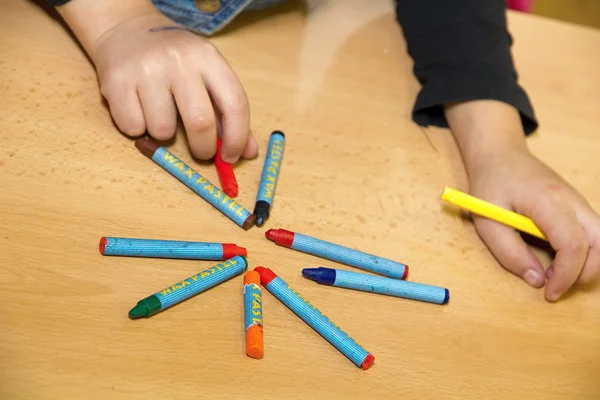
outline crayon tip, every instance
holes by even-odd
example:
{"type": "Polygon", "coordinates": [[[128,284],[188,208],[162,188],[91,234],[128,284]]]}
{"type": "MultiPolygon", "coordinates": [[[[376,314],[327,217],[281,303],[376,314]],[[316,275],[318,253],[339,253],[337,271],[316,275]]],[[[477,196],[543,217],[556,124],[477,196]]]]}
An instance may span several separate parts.
{"type": "Polygon", "coordinates": [[[261,215],[257,215],[256,218],[256,224],[258,227],[262,227],[264,224],[265,220],[263,216],[261,215]]]}
{"type": "Polygon", "coordinates": [[[225,194],[231,198],[236,198],[238,195],[238,185],[233,183],[229,185],[223,187],[223,192],[224,190],[225,194]]]}
{"type": "Polygon", "coordinates": [[[269,229],[264,235],[270,240],[281,246],[288,247],[288,248],[292,246],[295,238],[295,233],[293,232],[282,229],[269,229]]]}
{"type": "Polygon", "coordinates": [[[373,355],[372,354],[368,354],[363,361],[361,365],[362,370],[366,370],[370,368],[373,364],[375,359],[373,355]]]}
{"type": "Polygon", "coordinates": [[[445,291],[445,296],[443,301],[442,304],[447,304],[449,300],[450,294],[449,295],[449,291],[448,289],[444,289],[445,291]]]}
{"type": "Polygon", "coordinates": [[[405,265],[405,268],[404,273],[401,279],[404,280],[407,278],[409,270],[409,266],[407,265],[405,265]]]}
{"type": "Polygon", "coordinates": [[[276,241],[279,236],[279,230],[275,229],[270,229],[265,232],[265,234],[266,238],[274,242],[276,241]]]}
{"type": "Polygon", "coordinates": [[[222,253],[222,258],[226,260],[232,258],[236,256],[247,256],[247,249],[243,247],[238,246],[234,244],[222,244],[223,254],[222,253]]]}
{"type": "Polygon", "coordinates": [[[107,241],[106,237],[102,237],[100,240],[99,245],[99,250],[102,255],[106,254],[105,253],[106,245],[107,245],[107,241]]]}
{"type": "Polygon", "coordinates": [[[271,270],[262,266],[258,266],[254,268],[254,271],[258,272],[260,275],[261,283],[263,286],[267,286],[273,279],[277,277],[277,275],[271,270]]]}
{"type": "Polygon", "coordinates": [[[307,278],[320,284],[333,285],[336,279],[336,271],[333,269],[321,267],[317,268],[306,268],[302,270],[302,275],[307,278]]]}
{"type": "Polygon", "coordinates": [[[129,317],[132,319],[136,319],[147,316],[148,314],[148,307],[143,303],[138,303],[134,308],[129,311],[129,317]]]}

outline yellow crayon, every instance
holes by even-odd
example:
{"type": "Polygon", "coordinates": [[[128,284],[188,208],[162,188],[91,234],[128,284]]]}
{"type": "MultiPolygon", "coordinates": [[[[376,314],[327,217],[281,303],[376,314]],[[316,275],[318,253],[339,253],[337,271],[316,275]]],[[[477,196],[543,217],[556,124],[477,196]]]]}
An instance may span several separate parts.
{"type": "Polygon", "coordinates": [[[531,219],[514,212],[492,204],[454,189],[446,187],[442,195],[442,200],[454,205],[462,208],[470,212],[506,225],[544,240],[548,240],[531,219]]]}

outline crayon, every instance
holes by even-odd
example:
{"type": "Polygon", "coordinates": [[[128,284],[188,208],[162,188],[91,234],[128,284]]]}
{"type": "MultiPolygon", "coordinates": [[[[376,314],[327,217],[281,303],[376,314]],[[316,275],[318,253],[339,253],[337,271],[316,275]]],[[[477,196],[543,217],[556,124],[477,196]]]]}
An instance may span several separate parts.
{"type": "Polygon", "coordinates": [[[233,198],[237,197],[238,193],[238,185],[233,169],[232,165],[223,161],[221,157],[221,153],[222,141],[220,138],[217,138],[217,149],[214,161],[217,172],[222,189],[229,197],[233,198]]]}
{"type": "Polygon", "coordinates": [[[250,357],[258,359],[262,358],[264,354],[263,333],[262,293],[260,285],[260,275],[255,271],[248,271],[244,277],[244,319],[246,350],[246,354],[250,357]]]}
{"type": "Polygon", "coordinates": [[[203,242],[197,242],[166,240],[132,238],[110,237],[101,237],[99,245],[100,254],[107,256],[121,256],[140,257],[163,258],[204,260],[226,260],[234,257],[238,255],[247,256],[247,250],[234,244],[203,242]]]}
{"type": "Polygon", "coordinates": [[[270,213],[270,209],[272,205],[276,187],[280,171],[285,143],[285,136],[283,132],[279,131],[274,131],[271,135],[265,160],[255,206],[254,213],[256,217],[256,225],[260,227],[264,224],[270,213]]]}
{"type": "Polygon", "coordinates": [[[371,367],[374,361],[374,356],[359,345],[343,331],[329,320],[326,316],[291,287],[271,270],[264,267],[260,266],[253,269],[260,274],[261,284],[279,300],[335,347],[356,365],[364,370],[366,370],[371,367]]]}
{"type": "Polygon", "coordinates": [[[228,217],[239,226],[246,230],[250,229],[255,223],[255,216],[216,187],[206,179],[164,148],[160,146],[149,138],[143,138],[136,140],[135,145],[141,153],[152,160],[193,191],[228,217]]]}
{"type": "Polygon", "coordinates": [[[397,279],[405,279],[408,274],[409,266],[404,264],[356,250],[314,238],[298,233],[292,232],[282,229],[271,229],[266,232],[266,237],[278,245],[290,248],[302,252],[358,268],[382,275],[397,279]]]}
{"type": "Polygon", "coordinates": [[[522,215],[495,205],[446,186],[441,196],[442,200],[478,215],[498,222],[546,241],[548,240],[531,219],[522,215]]]}
{"type": "Polygon", "coordinates": [[[320,267],[318,268],[307,268],[302,270],[303,276],[320,284],[328,285],[345,288],[393,296],[438,304],[447,304],[449,297],[449,291],[445,288],[412,282],[342,270],[320,267]]]}
{"type": "Polygon", "coordinates": [[[129,318],[136,319],[153,315],[198,294],[227,280],[242,273],[247,267],[247,261],[245,257],[241,256],[237,256],[220,263],[195,275],[174,284],[139,301],[136,306],[129,311],[129,318]]]}

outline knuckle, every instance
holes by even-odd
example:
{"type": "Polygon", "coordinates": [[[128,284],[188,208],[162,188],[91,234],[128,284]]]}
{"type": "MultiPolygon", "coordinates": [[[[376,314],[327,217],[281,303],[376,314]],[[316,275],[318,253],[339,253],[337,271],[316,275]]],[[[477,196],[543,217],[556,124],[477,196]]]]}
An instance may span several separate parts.
{"type": "Polygon", "coordinates": [[[245,115],[249,113],[249,104],[248,99],[244,96],[238,96],[231,100],[229,104],[229,112],[234,116],[240,116],[245,115]]]}
{"type": "Polygon", "coordinates": [[[175,128],[171,124],[167,123],[160,123],[150,129],[151,136],[158,140],[164,141],[169,139],[173,137],[175,133],[175,128]]]}
{"type": "Polygon", "coordinates": [[[565,249],[574,254],[578,254],[587,253],[589,246],[585,238],[578,237],[581,235],[576,235],[576,237],[570,237],[566,244],[565,249]]]}
{"type": "Polygon", "coordinates": [[[191,119],[185,124],[186,128],[188,132],[196,133],[205,132],[216,128],[216,122],[214,116],[201,115],[191,119]]]}
{"type": "Polygon", "coordinates": [[[142,121],[131,121],[125,124],[122,124],[122,126],[119,126],[122,132],[131,137],[137,137],[141,136],[145,133],[146,129],[145,123],[142,121]]]}

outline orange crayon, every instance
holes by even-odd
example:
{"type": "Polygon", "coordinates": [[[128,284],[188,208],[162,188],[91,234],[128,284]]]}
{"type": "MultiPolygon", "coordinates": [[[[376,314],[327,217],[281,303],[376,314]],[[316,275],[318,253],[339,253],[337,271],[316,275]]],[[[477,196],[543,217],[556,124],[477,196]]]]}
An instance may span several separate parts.
{"type": "Polygon", "coordinates": [[[246,349],[246,354],[250,357],[258,359],[262,358],[264,353],[263,332],[262,294],[260,284],[260,275],[255,271],[248,271],[244,277],[244,313],[246,349]]]}

